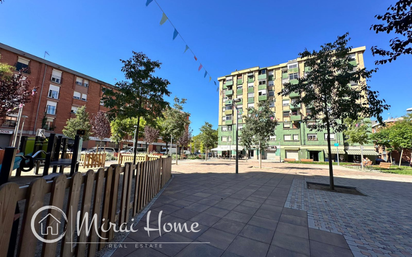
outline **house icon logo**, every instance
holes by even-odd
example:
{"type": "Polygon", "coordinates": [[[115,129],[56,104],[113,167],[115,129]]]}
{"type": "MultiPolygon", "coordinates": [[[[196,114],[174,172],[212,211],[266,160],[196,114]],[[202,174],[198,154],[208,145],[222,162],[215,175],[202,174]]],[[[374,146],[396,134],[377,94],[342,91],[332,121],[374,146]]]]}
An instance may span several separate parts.
{"type": "Polygon", "coordinates": [[[63,238],[66,232],[66,231],[61,228],[62,224],[60,219],[55,216],[61,217],[66,221],[66,225],[68,220],[66,215],[60,208],[53,206],[45,206],[38,209],[33,215],[31,221],[31,228],[32,232],[37,239],[42,242],[47,243],[53,243],[57,242],[63,238]],[[40,216],[42,212],[48,210],[48,214],[39,220],[41,221],[36,222],[38,214],[40,216]],[[55,211],[54,213],[56,216],[50,213],[51,209],[55,211]],[[40,229],[38,233],[38,228],[40,229]]]}

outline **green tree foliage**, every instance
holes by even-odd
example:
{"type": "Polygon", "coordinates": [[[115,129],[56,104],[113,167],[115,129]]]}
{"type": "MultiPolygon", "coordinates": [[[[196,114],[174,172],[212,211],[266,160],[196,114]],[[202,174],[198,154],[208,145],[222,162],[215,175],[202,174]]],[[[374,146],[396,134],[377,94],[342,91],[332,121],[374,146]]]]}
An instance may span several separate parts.
{"type": "Polygon", "coordinates": [[[86,109],[84,105],[77,110],[75,118],[68,119],[66,125],[63,130],[63,134],[68,137],[71,138],[75,138],[76,134],[77,134],[77,130],[85,130],[85,135],[79,136],[85,141],[89,140],[90,135],[91,131],[91,125],[89,115],[86,111],[86,109]]]}
{"type": "Polygon", "coordinates": [[[393,147],[399,151],[400,151],[399,166],[400,167],[401,165],[403,153],[405,149],[412,149],[412,124],[411,120],[407,117],[405,117],[404,120],[395,122],[394,126],[389,127],[389,137],[390,143],[393,147]]]}
{"type": "MultiPolygon", "coordinates": [[[[118,119],[117,118],[110,122],[111,126],[111,139],[117,143],[118,144],[124,139],[128,136],[133,135],[135,131],[135,127],[137,123],[138,118],[134,118],[118,119]]],[[[146,125],[146,123],[144,119],[140,119],[139,126],[139,138],[142,138],[144,135],[144,128],[146,125]]]]}
{"type": "MultiPolygon", "coordinates": [[[[111,90],[106,90],[103,97],[104,105],[110,109],[108,113],[111,120],[117,118],[121,120],[131,118],[137,118],[135,134],[139,135],[139,130],[140,118],[143,118],[150,124],[155,121],[157,117],[161,116],[166,107],[168,107],[168,103],[164,100],[164,96],[170,96],[170,92],[166,87],[171,83],[167,80],[153,75],[156,69],[160,69],[161,65],[160,61],[153,61],[142,53],[133,52],[133,56],[127,60],[120,60],[123,64],[122,70],[125,74],[126,81],[116,82],[117,91],[111,90]]],[[[136,163],[137,146],[134,149],[134,163],[136,163]]],[[[135,145],[137,145],[138,137],[135,137],[135,145]]]]}
{"type": "Polygon", "coordinates": [[[375,133],[370,134],[370,138],[375,145],[378,145],[384,147],[387,152],[389,153],[393,151],[393,148],[390,142],[389,134],[390,130],[388,127],[384,127],[380,129],[375,133]]]}
{"type": "Polygon", "coordinates": [[[263,101],[259,103],[259,104],[257,109],[253,108],[248,108],[248,115],[244,116],[245,124],[242,130],[242,137],[241,139],[244,145],[249,147],[254,146],[259,150],[259,168],[262,168],[262,155],[263,151],[267,148],[270,137],[275,135],[275,129],[277,125],[277,121],[274,117],[274,113],[270,109],[268,101],[263,101]]]}
{"type": "Polygon", "coordinates": [[[218,134],[217,130],[213,129],[213,125],[207,122],[205,122],[205,123],[200,129],[200,140],[202,144],[201,147],[203,146],[205,149],[205,160],[207,160],[208,150],[213,148],[217,146],[218,142],[218,134]]]}
{"type": "Polygon", "coordinates": [[[387,12],[383,15],[376,15],[375,18],[387,24],[377,24],[371,26],[371,30],[374,30],[377,34],[383,32],[388,34],[394,32],[397,36],[389,41],[390,50],[386,50],[373,46],[371,49],[373,55],[378,55],[386,57],[386,59],[379,60],[374,63],[377,64],[384,64],[396,60],[400,55],[405,54],[412,54],[412,0],[400,0],[394,4],[396,5],[391,5],[387,8],[387,12]]]}
{"type": "MultiPolygon", "coordinates": [[[[366,82],[372,75],[375,70],[368,71],[364,68],[358,68],[351,64],[352,59],[350,55],[352,47],[347,46],[349,39],[347,34],[339,36],[335,42],[322,45],[320,50],[310,52],[306,50],[298,55],[305,60],[305,66],[311,67],[311,71],[304,76],[298,79],[298,83],[285,83],[283,89],[279,94],[286,96],[293,92],[297,92],[300,96],[296,100],[295,104],[304,104],[309,111],[303,121],[318,121],[312,130],[322,131],[326,129],[329,139],[331,130],[338,132],[345,130],[344,119],[349,118],[355,121],[359,117],[376,117],[381,124],[382,122],[382,113],[390,107],[382,100],[378,100],[378,91],[372,91],[366,82]]],[[[330,185],[332,190],[334,190],[333,170],[331,155],[331,144],[328,138],[329,167],[330,185]]]]}
{"type": "MultiPolygon", "coordinates": [[[[346,118],[344,121],[346,128],[343,134],[347,137],[346,141],[351,145],[358,144],[362,146],[370,142],[370,140],[369,136],[371,132],[370,129],[371,122],[369,120],[365,119],[361,119],[353,120],[350,118],[346,118]]],[[[361,149],[361,161],[362,171],[364,168],[363,157],[363,153],[361,149]]]]}
{"type": "Polygon", "coordinates": [[[201,148],[201,134],[199,134],[197,135],[192,137],[191,143],[192,151],[193,152],[201,151],[202,153],[201,148]]]}

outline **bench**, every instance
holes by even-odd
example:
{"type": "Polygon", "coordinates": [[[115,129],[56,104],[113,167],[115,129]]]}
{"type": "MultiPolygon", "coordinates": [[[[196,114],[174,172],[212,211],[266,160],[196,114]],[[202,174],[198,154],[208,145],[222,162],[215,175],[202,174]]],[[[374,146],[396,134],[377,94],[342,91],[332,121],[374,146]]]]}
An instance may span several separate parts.
{"type": "Polygon", "coordinates": [[[389,169],[391,167],[391,163],[385,162],[380,162],[379,167],[380,168],[384,168],[389,169]]]}
{"type": "Polygon", "coordinates": [[[286,158],[285,157],[284,162],[292,162],[296,161],[296,159],[290,158],[286,158]]]}
{"type": "Polygon", "coordinates": [[[301,159],[302,162],[313,162],[313,159],[301,159]]]}

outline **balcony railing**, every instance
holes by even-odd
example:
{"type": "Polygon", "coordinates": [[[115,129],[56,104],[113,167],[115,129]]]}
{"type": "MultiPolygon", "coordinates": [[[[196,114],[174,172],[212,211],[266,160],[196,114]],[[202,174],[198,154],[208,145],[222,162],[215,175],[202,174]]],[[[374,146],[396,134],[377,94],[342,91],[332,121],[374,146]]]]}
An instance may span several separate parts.
{"type": "Polygon", "coordinates": [[[291,92],[289,96],[291,97],[289,98],[296,98],[300,96],[300,94],[296,92],[291,92]]]}
{"type": "Polygon", "coordinates": [[[233,95],[233,90],[226,90],[225,93],[226,96],[233,95]]]}
{"type": "Polygon", "coordinates": [[[232,100],[227,100],[225,103],[225,105],[232,105],[232,100]]]}
{"type": "Polygon", "coordinates": [[[267,78],[267,74],[260,74],[262,75],[258,75],[258,79],[261,80],[262,79],[266,79],[267,78]]]}
{"type": "Polygon", "coordinates": [[[233,113],[232,109],[228,109],[230,110],[225,110],[225,113],[226,115],[231,114],[233,113]]]}
{"type": "Polygon", "coordinates": [[[263,84],[258,86],[258,90],[263,90],[267,89],[267,84],[263,84]]]}
{"type": "Polygon", "coordinates": [[[225,123],[227,125],[233,124],[233,121],[231,120],[226,120],[225,123]]]}
{"type": "Polygon", "coordinates": [[[254,78],[252,77],[248,77],[247,82],[250,83],[254,82],[254,78]]]}
{"type": "Polygon", "coordinates": [[[242,95],[243,93],[243,88],[241,89],[237,89],[236,94],[238,95],[242,95]]]}
{"type": "Polygon", "coordinates": [[[248,97],[248,103],[254,103],[254,97],[248,97]]]}
{"type": "Polygon", "coordinates": [[[225,84],[227,86],[229,86],[233,85],[233,80],[229,80],[231,81],[226,81],[225,84]]]}
{"type": "Polygon", "coordinates": [[[291,115],[290,117],[292,121],[298,121],[302,119],[301,116],[302,115],[291,115]]]}
{"type": "Polygon", "coordinates": [[[259,101],[267,100],[267,95],[260,95],[258,98],[259,101]]]}
{"type": "Polygon", "coordinates": [[[238,79],[237,82],[238,86],[239,85],[243,84],[243,79],[238,79]]]}
{"type": "Polygon", "coordinates": [[[248,93],[253,93],[254,92],[254,88],[252,87],[248,87],[248,93]]]}
{"type": "Polygon", "coordinates": [[[292,103],[290,104],[290,108],[291,110],[298,109],[302,106],[300,104],[296,104],[292,103]]]}

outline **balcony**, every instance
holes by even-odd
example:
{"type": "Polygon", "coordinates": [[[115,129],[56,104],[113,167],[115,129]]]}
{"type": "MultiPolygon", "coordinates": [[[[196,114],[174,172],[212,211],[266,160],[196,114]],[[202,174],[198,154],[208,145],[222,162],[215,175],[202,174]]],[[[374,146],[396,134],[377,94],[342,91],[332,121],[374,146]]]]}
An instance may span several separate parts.
{"type": "Polygon", "coordinates": [[[225,93],[226,96],[233,95],[233,90],[226,90],[225,93]]]}
{"type": "Polygon", "coordinates": [[[291,92],[289,96],[291,97],[289,98],[295,98],[300,97],[300,94],[296,92],[291,92]]]}
{"type": "Polygon", "coordinates": [[[254,103],[254,97],[248,97],[248,103],[254,103]]]}
{"type": "Polygon", "coordinates": [[[248,93],[253,93],[254,92],[254,88],[252,87],[248,87],[248,93]]]}
{"type": "Polygon", "coordinates": [[[267,88],[267,84],[263,84],[258,86],[258,90],[266,90],[267,88]]]}
{"type": "Polygon", "coordinates": [[[237,85],[239,85],[243,84],[243,79],[238,79],[237,81],[237,85]]]}
{"type": "Polygon", "coordinates": [[[288,79],[289,77],[287,73],[282,73],[282,79],[288,79]]]}
{"type": "Polygon", "coordinates": [[[243,104],[243,97],[242,100],[241,98],[239,102],[236,102],[236,106],[237,105],[243,104]]]}
{"type": "Polygon", "coordinates": [[[356,60],[352,60],[354,61],[350,61],[349,63],[354,66],[357,66],[357,64],[356,60]]]}
{"type": "Polygon", "coordinates": [[[231,120],[226,120],[225,123],[225,125],[229,125],[233,124],[233,121],[231,120]]]}
{"type": "Polygon", "coordinates": [[[258,79],[261,80],[266,79],[267,78],[267,74],[261,74],[263,75],[258,75],[258,79]]]}
{"type": "Polygon", "coordinates": [[[293,69],[288,69],[288,73],[297,73],[299,71],[298,68],[291,68],[293,69]]]}
{"type": "Polygon", "coordinates": [[[307,73],[311,71],[313,69],[310,67],[305,67],[304,70],[305,73],[307,73]]]}
{"type": "Polygon", "coordinates": [[[291,121],[298,121],[302,119],[301,116],[302,115],[291,115],[290,117],[291,121]]]}
{"type": "Polygon", "coordinates": [[[300,104],[296,104],[292,103],[290,104],[290,108],[291,110],[298,109],[302,106],[300,104]]]}
{"type": "Polygon", "coordinates": [[[231,81],[226,81],[225,84],[227,86],[229,86],[233,85],[233,80],[229,80],[231,81]]]}
{"type": "Polygon", "coordinates": [[[269,75],[268,78],[269,81],[273,81],[274,80],[274,76],[273,75],[269,75]]]}
{"type": "Polygon", "coordinates": [[[260,95],[258,98],[259,101],[267,100],[267,95],[260,95]]]}
{"type": "Polygon", "coordinates": [[[231,115],[233,113],[232,109],[228,109],[230,110],[225,110],[225,114],[227,115],[231,115]]]}
{"type": "Polygon", "coordinates": [[[291,81],[290,79],[290,84],[294,85],[298,84],[299,80],[298,82],[298,79],[292,79],[291,81]]]}
{"type": "Polygon", "coordinates": [[[248,77],[247,82],[250,83],[254,82],[254,77],[248,77]]]}
{"type": "Polygon", "coordinates": [[[236,94],[238,95],[242,95],[243,93],[243,88],[241,89],[237,89],[236,94]]]}

